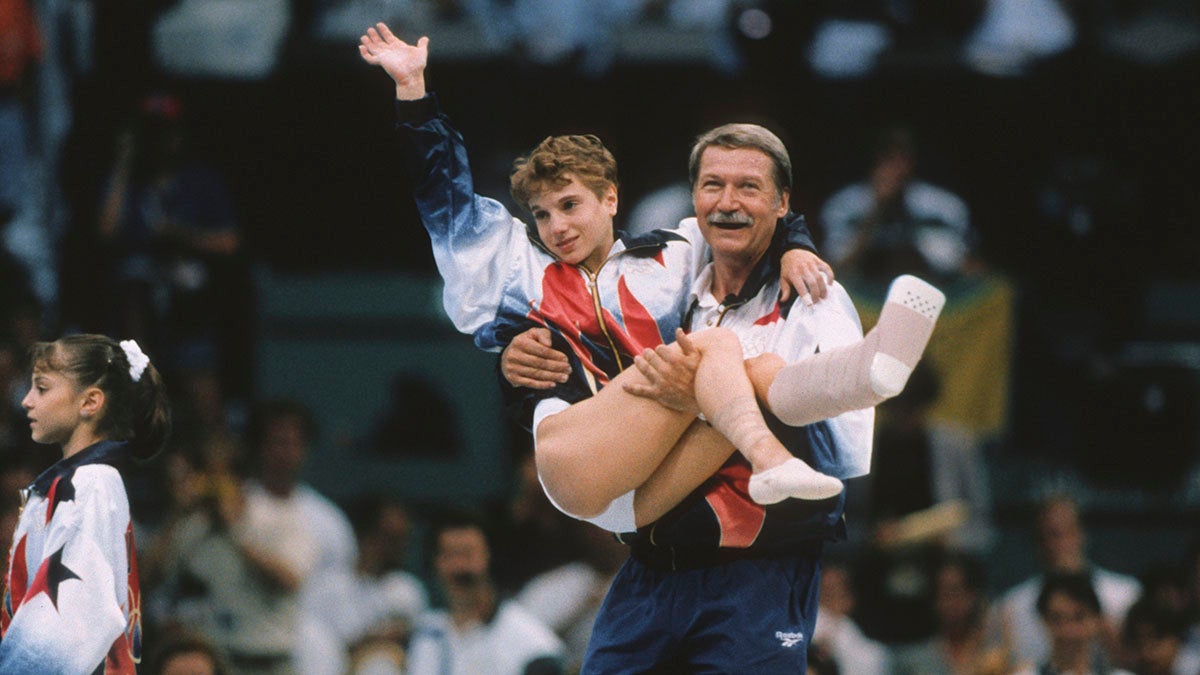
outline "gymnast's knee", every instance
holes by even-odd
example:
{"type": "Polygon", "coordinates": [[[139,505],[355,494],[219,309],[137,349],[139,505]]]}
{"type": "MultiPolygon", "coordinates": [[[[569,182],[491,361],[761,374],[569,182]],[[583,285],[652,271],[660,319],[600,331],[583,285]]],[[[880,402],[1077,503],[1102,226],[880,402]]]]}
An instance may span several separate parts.
{"type": "Polygon", "coordinates": [[[740,358],[742,351],[740,341],[737,336],[731,329],[723,327],[714,327],[705,329],[689,335],[694,345],[704,354],[712,352],[724,352],[737,354],[740,358]]]}
{"type": "Polygon", "coordinates": [[[535,458],[539,480],[545,493],[556,508],[567,515],[579,519],[586,519],[602,513],[607,509],[611,500],[605,498],[592,489],[587,472],[574,465],[570,458],[574,455],[562,443],[556,442],[552,435],[548,438],[539,434],[535,447],[535,458]]]}
{"type": "Polygon", "coordinates": [[[586,520],[603,514],[611,505],[611,501],[586,489],[580,489],[581,485],[557,484],[553,480],[548,480],[539,471],[539,478],[542,483],[543,490],[551,503],[559,511],[575,519],[586,520]]]}

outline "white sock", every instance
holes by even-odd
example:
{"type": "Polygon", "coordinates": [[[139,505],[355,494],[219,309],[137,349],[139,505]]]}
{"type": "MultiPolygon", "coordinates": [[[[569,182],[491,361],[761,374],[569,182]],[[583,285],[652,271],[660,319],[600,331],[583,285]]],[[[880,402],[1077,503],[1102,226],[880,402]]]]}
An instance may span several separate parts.
{"type": "Polygon", "coordinates": [[[792,456],[766,426],[757,403],[753,396],[738,396],[709,417],[710,424],[728,438],[748,459],[753,453],[770,452],[775,445],[780,453],[786,453],[787,458],[783,463],[763,470],[751,459],[757,471],[750,477],[749,488],[751,499],[760,504],[771,504],[790,498],[813,500],[825,499],[839,494],[843,488],[841,481],[817,471],[805,462],[792,456]]]}
{"type": "Polygon", "coordinates": [[[793,457],[783,463],[770,469],[751,475],[748,490],[752,500],[759,504],[768,505],[790,498],[809,500],[823,500],[840,494],[844,488],[841,481],[831,476],[818,472],[801,459],[793,457]]]}

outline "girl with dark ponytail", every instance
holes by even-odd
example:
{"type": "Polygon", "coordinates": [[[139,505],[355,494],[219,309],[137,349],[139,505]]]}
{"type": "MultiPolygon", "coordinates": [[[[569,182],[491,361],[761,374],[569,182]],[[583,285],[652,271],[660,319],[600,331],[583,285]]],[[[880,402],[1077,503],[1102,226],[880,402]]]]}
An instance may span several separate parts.
{"type": "Polygon", "coordinates": [[[60,672],[65,673],[134,673],[141,656],[141,613],[136,560],[128,500],[119,470],[129,459],[148,459],[163,448],[170,430],[170,411],[161,376],[134,340],[119,342],[101,335],[70,335],[53,342],[37,343],[31,350],[31,389],[22,404],[28,415],[34,442],[61,445],[64,458],[45,471],[22,493],[23,507],[14,536],[0,617],[0,673],[60,672]]]}

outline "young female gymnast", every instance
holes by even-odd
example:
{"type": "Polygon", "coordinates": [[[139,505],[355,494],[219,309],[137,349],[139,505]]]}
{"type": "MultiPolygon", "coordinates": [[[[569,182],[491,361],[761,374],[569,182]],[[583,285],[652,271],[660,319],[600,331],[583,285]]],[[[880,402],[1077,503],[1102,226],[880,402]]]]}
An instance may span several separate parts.
{"type": "Polygon", "coordinates": [[[134,341],[117,342],[102,335],[75,335],[36,345],[31,349],[32,387],[23,401],[35,443],[61,445],[64,458],[46,470],[23,493],[24,504],[14,535],[0,624],[0,673],[63,672],[94,673],[134,673],[141,656],[141,615],[136,558],[128,501],[119,468],[131,458],[147,459],[161,450],[170,428],[170,412],[161,376],[134,341]]]}
{"type": "MultiPolygon", "coordinates": [[[[569,351],[575,379],[554,393],[577,403],[553,415],[541,416],[534,430],[539,474],[548,495],[567,513],[587,518],[604,512],[613,501],[647,482],[676,446],[725,452],[716,465],[673,461],[672,465],[697,474],[659,481],[674,486],[699,485],[728,455],[726,438],[746,456],[753,469],[749,490],[754,500],[765,505],[789,498],[824,499],[841,493],[841,483],[792,456],[767,429],[745,370],[738,338],[726,329],[695,332],[679,349],[696,356],[695,389],[699,409],[719,435],[694,427],[695,411],[673,409],[625,390],[649,383],[637,368],[624,370],[635,355],[676,338],[693,279],[708,257],[695,221],[639,238],[614,237],[613,219],[617,211],[616,162],[599,140],[591,136],[550,137],[517,163],[511,182],[515,199],[530,209],[537,229],[529,230],[499,203],[474,195],[463,142],[426,92],[424,78],[428,40],[405,44],[380,23],[361,38],[360,53],[366,62],[381,66],[395,81],[400,128],[416,185],[414,195],[446,286],[443,303],[459,330],[475,334],[477,346],[497,349],[521,331],[535,324],[547,327],[569,351]]],[[[886,308],[878,326],[857,351],[841,351],[844,371],[867,375],[844,383],[854,396],[831,397],[828,384],[781,365],[776,371],[796,378],[791,404],[804,408],[805,396],[848,410],[868,407],[897,391],[895,377],[873,377],[875,363],[915,363],[932,331],[933,319],[917,320],[886,308]]],[[[771,207],[777,219],[788,215],[786,192],[771,207]]],[[[638,511],[638,521],[652,519],[656,508],[638,511]]]]}

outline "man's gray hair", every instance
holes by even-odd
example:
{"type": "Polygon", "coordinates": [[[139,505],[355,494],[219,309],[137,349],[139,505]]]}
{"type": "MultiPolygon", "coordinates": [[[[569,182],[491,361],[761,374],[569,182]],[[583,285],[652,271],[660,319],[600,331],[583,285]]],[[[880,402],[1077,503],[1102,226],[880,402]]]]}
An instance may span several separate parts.
{"type": "Polygon", "coordinates": [[[693,145],[689,159],[689,173],[690,183],[694,186],[698,177],[700,160],[703,153],[710,146],[717,146],[728,149],[739,149],[743,148],[756,149],[766,154],[773,161],[776,186],[781,193],[790,189],[792,181],[792,167],[788,151],[779,137],[769,130],[756,124],[732,123],[717,127],[699,136],[693,145]]]}

